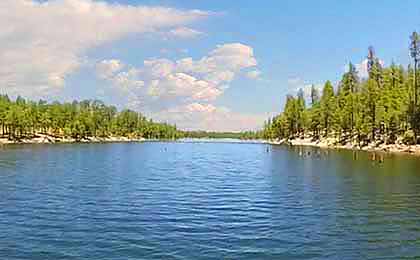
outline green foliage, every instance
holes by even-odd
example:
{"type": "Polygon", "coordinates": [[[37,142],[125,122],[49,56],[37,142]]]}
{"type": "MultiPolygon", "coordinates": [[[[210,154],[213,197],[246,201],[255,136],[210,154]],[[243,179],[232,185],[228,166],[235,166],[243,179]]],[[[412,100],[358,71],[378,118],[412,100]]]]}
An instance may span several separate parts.
{"type": "Polygon", "coordinates": [[[21,97],[17,97],[15,101],[10,100],[7,95],[0,95],[0,123],[1,127],[0,132],[3,136],[7,136],[11,139],[19,139],[25,137],[32,137],[37,134],[47,134],[62,137],[73,138],[80,140],[90,137],[109,137],[113,136],[134,138],[163,139],[171,139],[178,138],[182,135],[174,126],[164,123],[156,123],[147,119],[140,113],[130,110],[124,110],[119,113],[115,107],[106,105],[102,102],[97,100],[87,100],[79,102],[75,101],[71,103],[62,103],[54,102],[50,104],[44,101],[34,102],[25,100],[21,97]]]}
{"type": "Polygon", "coordinates": [[[405,132],[403,138],[403,143],[406,143],[404,144],[410,145],[414,144],[414,132],[412,130],[408,130],[410,131],[405,132]]]}
{"type": "Polygon", "coordinates": [[[335,122],[335,112],[337,108],[337,103],[336,98],[334,92],[333,86],[330,81],[327,81],[323,89],[322,94],[320,108],[320,117],[322,121],[322,127],[324,131],[324,136],[328,136],[335,122]]]}
{"type": "Polygon", "coordinates": [[[202,139],[200,138],[217,139],[239,139],[244,140],[263,139],[262,132],[247,131],[245,132],[218,132],[196,131],[186,131],[184,132],[183,133],[183,137],[186,138],[195,138],[202,139]]]}
{"type": "Polygon", "coordinates": [[[411,65],[405,70],[402,66],[398,66],[393,63],[388,67],[383,67],[379,59],[375,55],[373,47],[368,48],[368,78],[359,79],[356,67],[350,63],[348,70],[342,77],[335,90],[330,80],[326,82],[321,93],[318,93],[315,87],[311,87],[310,106],[306,107],[302,89],[296,96],[288,95],[282,113],[267,122],[262,133],[263,137],[269,139],[290,139],[298,137],[309,136],[316,139],[323,137],[336,136],[341,142],[358,142],[361,146],[373,142],[379,142],[394,143],[401,139],[407,143],[417,143],[420,132],[420,105],[417,99],[418,92],[417,83],[417,66],[420,59],[420,36],[415,32],[411,37],[410,53],[414,61],[414,69],[411,65]]]}

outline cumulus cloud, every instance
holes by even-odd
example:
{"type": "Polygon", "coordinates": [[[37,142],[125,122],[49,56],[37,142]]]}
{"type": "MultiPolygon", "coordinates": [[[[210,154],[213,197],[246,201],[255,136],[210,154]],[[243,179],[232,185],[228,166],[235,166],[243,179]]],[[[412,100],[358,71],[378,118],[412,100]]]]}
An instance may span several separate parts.
{"type": "Polygon", "coordinates": [[[245,69],[257,66],[257,61],[254,56],[252,48],[243,44],[233,43],[218,46],[206,56],[196,61],[190,57],[174,61],[167,59],[153,59],[145,60],[142,67],[136,68],[126,66],[128,70],[124,71],[118,71],[123,66],[121,61],[111,60],[106,60],[98,63],[97,68],[98,77],[107,80],[112,83],[115,91],[120,91],[122,86],[124,91],[128,92],[132,103],[129,103],[130,107],[154,110],[176,105],[194,102],[209,102],[219,98],[229,86],[229,84],[237,75],[242,73],[245,69]],[[124,78],[123,84],[116,84],[116,78],[124,78]],[[130,82],[137,82],[134,87],[130,82]],[[140,105],[142,107],[134,107],[140,105]]]}
{"type": "Polygon", "coordinates": [[[300,90],[302,90],[304,94],[305,99],[309,100],[311,97],[311,91],[313,85],[318,91],[320,95],[321,93],[322,95],[322,90],[324,86],[322,83],[308,83],[306,82],[302,79],[298,77],[288,78],[288,94],[295,95],[297,95],[300,90]]]}
{"type": "Polygon", "coordinates": [[[177,123],[177,126],[183,129],[190,130],[226,131],[235,131],[235,132],[260,129],[267,117],[267,115],[259,114],[243,114],[230,111],[227,107],[217,107],[211,104],[191,103],[159,112],[154,115],[158,119],[172,123],[177,123]]]}
{"type": "Polygon", "coordinates": [[[312,87],[313,87],[318,91],[319,95],[322,95],[323,85],[324,84],[309,84],[305,85],[302,89],[304,94],[305,99],[308,99],[308,101],[311,97],[312,87]]]}
{"type": "Polygon", "coordinates": [[[96,68],[97,70],[97,74],[100,78],[105,79],[111,78],[114,74],[122,70],[125,66],[122,62],[118,60],[113,59],[111,60],[105,60],[97,64],[96,68]]]}
{"type": "Polygon", "coordinates": [[[177,60],[161,59],[149,59],[144,61],[142,66],[138,67],[128,66],[117,60],[106,60],[97,64],[97,70],[98,78],[103,79],[110,83],[112,92],[125,98],[126,105],[133,109],[140,110],[159,120],[177,124],[180,128],[194,130],[203,129],[217,131],[238,131],[260,128],[267,116],[261,115],[249,115],[233,112],[225,107],[216,107],[212,103],[225,92],[231,82],[239,75],[256,79],[261,74],[256,67],[258,63],[255,57],[252,47],[238,43],[233,43],[218,46],[207,55],[197,60],[190,57],[177,60]]]}
{"type": "MultiPolygon", "coordinates": [[[[368,60],[367,58],[358,63],[359,64],[355,64],[355,67],[359,77],[362,79],[366,79],[369,77],[368,66],[368,60]]],[[[348,72],[349,68],[349,66],[348,64],[344,66],[344,72],[348,72]]],[[[384,66],[384,62],[383,60],[379,60],[379,63],[382,65],[380,66],[384,66]]]]}
{"type": "MultiPolygon", "coordinates": [[[[204,34],[188,27],[199,19],[208,17],[211,13],[195,10],[182,10],[171,8],[119,4],[98,0],[0,0],[0,92],[11,94],[20,94],[33,98],[47,97],[59,94],[65,88],[67,78],[83,66],[92,63],[86,55],[95,47],[123,39],[133,34],[152,34],[160,37],[170,35],[179,38],[190,38],[199,36],[204,34]]],[[[98,78],[110,83],[111,88],[98,89],[97,93],[104,97],[112,93],[123,99],[125,106],[161,115],[165,112],[171,115],[183,113],[190,114],[195,120],[185,121],[205,129],[223,128],[225,117],[230,117],[231,127],[237,129],[242,125],[247,129],[255,125],[258,120],[252,115],[242,115],[221,107],[215,107],[210,103],[222,95],[234,78],[241,74],[256,79],[260,72],[256,69],[257,63],[252,48],[243,44],[233,43],[218,46],[206,56],[200,59],[187,58],[178,60],[160,59],[148,59],[138,68],[128,65],[117,59],[104,60],[96,64],[96,74],[98,78]],[[220,126],[211,127],[213,123],[220,126]]]]}
{"type": "MultiPolygon", "coordinates": [[[[25,0],[1,0],[0,5],[0,87],[2,91],[13,94],[18,93],[34,97],[53,93],[63,88],[67,77],[82,66],[85,62],[84,56],[88,50],[102,44],[121,39],[129,34],[140,33],[153,33],[174,28],[180,28],[201,18],[207,17],[210,13],[194,10],[182,10],[159,7],[134,6],[118,4],[111,4],[104,1],[84,0],[51,0],[47,1],[25,0]]],[[[108,74],[113,72],[108,70],[108,74]]]]}
{"type": "Polygon", "coordinates": [[[356,69],[360,78],[368,78],[369,74],[368,69],[368,60],[366,59],[361,62],[362,63],[356,64],[356,69]]]}

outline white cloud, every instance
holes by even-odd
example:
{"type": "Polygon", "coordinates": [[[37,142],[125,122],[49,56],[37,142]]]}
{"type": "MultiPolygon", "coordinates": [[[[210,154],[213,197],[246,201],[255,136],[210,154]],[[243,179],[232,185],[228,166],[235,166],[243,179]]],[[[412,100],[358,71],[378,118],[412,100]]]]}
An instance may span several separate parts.
{"type": "Polygon", "coordinates": [[[182,26],[184,27],[178,27],[173,29],[169,31],[169,35],[172,36],[180,38],[193,38],[204,35],[204,33],[187,27],[182,26]]]}
{"type": "Polygon", "coordinates": [[[182,129],[203,129],[217,131],[236,131],[260,128],[267,117],[262,115],[248,115],[232,112],[224,107],[216,107],[210,103],[220,97],[237,75],[250,76],[246,71],[251,68],[256,77],[260,73],[256,68],[257,64],[252,47],[237,43],[229,44],[219,45],[206,56],[197,60],[190,57],[173,61],[168,59],[151,59],[143,61],[143,66],[136,68],[125,65],[120,61],[105,61],[98,63],[97,73],[99,78],[108,80],[112,86],[111,91],[125,98],[126,105],[133,109],[140,110],[159,120],[175,123],[182,129]],[[127,68],[121,71],[120,67],[127,68]],[[139,83],[133,86],[134,81],[139,83]],[[112,72],[110,77],[108,71],[112,72]],[[116,80],[121,78],[125,80],[116,80]]]}
{"type": "Polygon", "coordinates": [[[111,60],[105,60],[96,65],[97,73],[97,74],[100,78],[105,79],[111,78],[115,73],[122,70],[125,66],[122,62],[118,60],[113,59],[111,60]]]}
{"type": "Polygon", "coordinates": [[[51,94],[58,91],[64,87],[66,78],[85,63],[85,55],[88,50],[102,44],[121,39],[129,34],[138,33],[152,33],[184,26],[210,14],[195,10],[184,11],[175,9],[159,7],[134,6],[118,4],[111,4],[103,1],[83,0],[52,0],[48,1],[22,0],[1,0],[0,5],[0,23],[2,28],[0,32],[0,90],[14,94],[19,93],[24,95],[36,97],[42,95],[51,94]]]}
{"type": "MultiPolygon", "coordinates": [[[[190,38],[204,34],[188,27],[192,23],[212,14],[196,10],[181,10],[171,8],[114,4],[100,0],[0,0],[0,91],[12,94],[21,94],[32,98],[45,97],[59,94],[66,85],[66,79],[73,73],[91,62],[86,56],[89,50],[99,46],[116,41],[133,34],[150,33],[159,36],[170,34],[179,38],[190,38]]],[[[123,98],[126,106],[160,114],[166,111],[175,118],[182,117],[186,107],[196,120],[191,120],[192,127],[214,129],[220,128],[249,129],[265,118],[251,115],[243,115],[229,111],[225,108],[218,108],[208,103],[222,95],[234,78],[241,74],[245,76],[256,76],[258,70],[254,69],[257,65],[252,47],[238,43],[219,45],[206,56],[197,60],[190,58],[173,61],[166,59],[149,59],[138,69],[115,59],[105,60],[97,64],[96,71],[97,77],[111,83],[113,93],[123,98]],[[243,74],[246,69],[254,71],[243,74]],[[227,117],[230,125],[225,126],[227,117]]],[[[110,96],[110,90],[105,88],[96,90],[102,96],[110,96]]]]}
{"type": "MultiPolygon", "coordinates": [[[[361,63],[355,65],[357,73],[360,78],[368,78],[369,75],[368,70],[368,59],[364,59],[361,63]]],[[[349,71],[349,67],[347,64],[345,71],[347,72],[349,71]]]]}
{"type": "Polygon", "coordinates": [[[226,44],[217,46],[217,48],[211,52],[209,57],[202,59],[199,64],[201,66],[205,69],[205,68],[210,69],[217,65],[221,68],[227,68],[236,71],[245,68],[253,67],[257,66],[257,61],[254,56],[254,52],[252,47],[238,43],[234,43],[230,44],[226,44]]]}
{"type": "Polygon", "coordinates": [[[288,81],[288,94],[295,95],[297,95],[300,90],[303,90],[304,95],[305,99],[309,100],[311,97],[311,92],[312,86],[316,86],[315,87],[318,91],[320,95],[322,94],[322,90],[324,86],[322,83],[308,83],[306,82],[302,79],[298,77],[293,77],[295,78],[289,78],[288,81]]]}
{"type": "MultiPolygon", "coordinates": [[[[366,58],[359,63],[355,65],[355,67],[359,77],[362,79],[366,79],[369,77],[368,66],[368,59],[366,58]]],[[[348,72],[349,70],[349,65],[345,65],[344,68],[344,72],[348,72]]],[[[379,60],[380,65],[383,66],[384,66],[384,62],[383,60],[379,60]]]]}
{"type": "Polygon", "coordinates": [[[166,55],[164,56],[171,54],[184,55],[188,53],[189,51],[189,50],[184,48],[178,49],[170,49],[172,50],[165,48],[161,48],[163,49],[159,49],[161,50],[159,51],[161,55],[166,55]]]}
{"type": "Polygon", "coordinates": [[[130,69],[129,71],[123,72],[118,73],[112,80],[115,85],[119,86],[119,88],[125,92],[129,93],[132,91],[138,90],[142,88],[145,84],[143,80],[138,80],[137,77],[139,72],[138,71],[134,69],[130,69]]]}
{"type": "Polygon", "coordinates": [[[153,116],[165,122],[176,123],[178,127],[188,130],[228,131],[232,131],[236,132],[250,130],[256,130],[261,128],[264,122],[268,117],[267,115],[259,114],[244,114],[233,112],[225,107],[217,107],[211,104],[192,103],[165,110],[155,114],[153,116]]]}
{"type": "MultiPolygon", "coordinates": [[[[320,96],[321,94],[322,96],[323,84],[318,83],[320,84],[309,84],[305,85],[302,89],[304,94],[305,99],[308,99],[308,101],[311,97],[312,87],[313,85],[318,92],[320,96]]],[[[299,89],[296,90],[299,91],[299,89]]]]}
{"type": "MultiPolygon", "coordinates": [[[[186,58],[174,61],[167,59],[155,59],[145,60],[142,67],[138,68],[128,68],[133,72],[130,77],[126,77],[127,72],[121,71],[105,78],[114,85],[114,89],[118,92],[121,88],[121,84],[116,84],[116,79],[122,76],[128,81],[124,81],[124,86],[130,85],[130,81],[140,82],[144,83],[144,87],[128,88],[122,89],[125,91],[130,88],[130,100],[136,105],[141,104],[141,110],[155,110],[156,106],[159,108],[194,102],[212,101],[219,97],[229,87],[229,83],[239,74],[245,69],[255,67],[257,63],[251,47],[241,44],[236,43],[217,46],[217,48],[209,53],[209,55],[197,60],[190,58],[186,58]]],[[[100,62],[97,66],[98,77],[104,79],[103,75],[110,71],[114,72],[114,69],[122,66],[122,62],[113,60],[100,62]]]]}

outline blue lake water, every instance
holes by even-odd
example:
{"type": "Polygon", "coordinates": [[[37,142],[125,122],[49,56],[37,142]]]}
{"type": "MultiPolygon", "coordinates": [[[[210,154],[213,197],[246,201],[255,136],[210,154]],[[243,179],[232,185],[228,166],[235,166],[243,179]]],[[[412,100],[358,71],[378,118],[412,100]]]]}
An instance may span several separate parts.
{"type": "Polygon", "coordinates": [[[0,149],[0,259],[202,259],[420,259],[420,158],[405,156],[387,156],[383,164],[369,162],[367,153],[354,154],[348,151],[322,151],[306,148],[304,152],[311,151],[311,156],[302,157],[300,149],[259,144],[207,143],[152,143],[56,145],[19,145],[0,149]]]}

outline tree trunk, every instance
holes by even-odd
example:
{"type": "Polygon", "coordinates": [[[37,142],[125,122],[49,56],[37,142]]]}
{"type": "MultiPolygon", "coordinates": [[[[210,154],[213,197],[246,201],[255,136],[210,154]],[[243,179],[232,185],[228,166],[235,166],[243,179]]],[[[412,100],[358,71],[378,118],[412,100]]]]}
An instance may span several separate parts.
{"type": "Polygon", "coordinates": [[[376,125],[375,127],[376,119],[376,106],[374,105],[372,105],[372,140],[375,141],[375,137],[376,125]]]}
{"type": "Polygon", "coordinates": [[[415,109],[417,110],[418,99],[418,95],[417,91],[418,93],[417,84],[417,63],[418,63],[416,59],[415,58],[414,71],[414,100],[415,98],[414,103],[415,109]]]}

